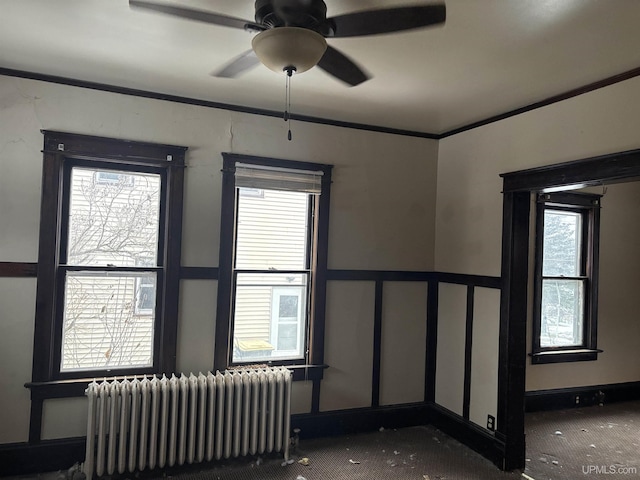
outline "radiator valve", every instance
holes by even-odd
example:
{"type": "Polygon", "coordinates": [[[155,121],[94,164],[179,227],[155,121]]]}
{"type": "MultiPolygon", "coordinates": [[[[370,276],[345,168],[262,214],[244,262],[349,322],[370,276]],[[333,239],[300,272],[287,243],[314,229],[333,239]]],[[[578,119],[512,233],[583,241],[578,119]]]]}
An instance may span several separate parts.
{"type": "Polygon", "coordinates": [[[293,430],[294,434],[292,438],[291,436],[291,444],[294,450],[295,449],[296,449],[299,443],[299,434],[301,430],[300,428],[294,428],[293,430]]]}

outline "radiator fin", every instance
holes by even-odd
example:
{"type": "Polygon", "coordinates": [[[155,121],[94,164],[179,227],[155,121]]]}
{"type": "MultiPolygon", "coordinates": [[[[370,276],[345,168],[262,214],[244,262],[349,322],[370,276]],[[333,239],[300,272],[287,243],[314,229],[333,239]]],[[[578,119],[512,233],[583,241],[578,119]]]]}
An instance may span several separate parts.
{"type": "Polygon", "coordinates": [[[86,458],[82,469],[88,480],[94,475],[98,477],[157,468],[273,452],[282,452],[288,461],[291,400],[291,372],[283,366],[201,374],[186,374],[137,379],[94,380],[87,386],[88,408],[86,458]]]}

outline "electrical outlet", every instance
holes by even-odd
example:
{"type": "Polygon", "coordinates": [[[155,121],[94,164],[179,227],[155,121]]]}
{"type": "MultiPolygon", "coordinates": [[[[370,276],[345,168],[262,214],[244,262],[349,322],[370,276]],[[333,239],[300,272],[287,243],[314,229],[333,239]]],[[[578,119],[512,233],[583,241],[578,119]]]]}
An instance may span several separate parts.
{"type": "Polygon", "coordinates": [[[493,415],[488,415],[487,420],[487,429],[491,431],[495,431],[495,417],[491,416],[493,415]]]}

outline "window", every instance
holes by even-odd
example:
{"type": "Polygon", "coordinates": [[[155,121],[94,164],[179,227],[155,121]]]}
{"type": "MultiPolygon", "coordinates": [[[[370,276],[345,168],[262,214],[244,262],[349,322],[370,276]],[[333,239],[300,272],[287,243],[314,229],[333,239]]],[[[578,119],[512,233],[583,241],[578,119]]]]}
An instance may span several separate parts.
{"type": "Polygon", "coordinates": [[[225,368],[231,364],[254,363],[305,364],[321,361],[323,354],[312,344],[320,345],[324,306],[324,273],[326,269],[326,249],[329,191],[331,167],[325,165],[225,154],[223,194],[223,224],[221,230],[221,251],[216,352],[216,368],[225,368]]]}
{"type": "Polygon", "coordinates": [[[533,363],[549,363],[582,360],[596,360],[598,351],[596,347],[597,315],[597,284],[600,196],[574,193],[539,194],[537,206],[536,271],[534,314],[533,363]]]}
{"type": "Polygon", "coordinates": [[[177,298],[177,287],[180,257],[181,201],[185,148],[123,141],[45,131],[45,145],[36,321],[36,346],[34,354],[34,382],[92,376],[138,374],[173,370],[174,363],[177,298]]]}

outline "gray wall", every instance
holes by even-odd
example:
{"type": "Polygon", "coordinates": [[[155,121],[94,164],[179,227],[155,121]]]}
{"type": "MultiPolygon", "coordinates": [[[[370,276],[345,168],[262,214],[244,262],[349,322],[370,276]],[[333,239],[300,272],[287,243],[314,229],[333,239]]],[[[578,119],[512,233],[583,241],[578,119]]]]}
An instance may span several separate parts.
{"type": "MultiPolygon", "coordinates": [[[[188,146],[183,249],[183,266],[218,267],[221,151],[334,164],[329,251],[329,269],[430,270],[492,276],[500,276],[502,202],[500,173],[640,147],[636,126],[640,120],[640,79],[636,78],[518,116],[437,141],[295,122],[295,140],[287,143],[284,121],[277,119],[138,98],[0,76],[0,233],[0,261],[35,262],[37,257],[41,169],[42,128],[188,146]]],[[[331,366],[322,385],[321,411],[370,405],[374,294],[374,282],[331,282],[328,286],[326,360],[331,366]]],[[[30,379],[36,279],[0,279],[0,443],[27,441],[29,393],[22,385],[30,379]]],[[[385,282],[381,374],[381,404],[420,401],[424,375],[424,323],[426,304],[426,285],[385,282]]],[[[470,418],[483,427],[487,415],[496,413],[499,291],[475,289],[470,418]]],[[[212,366],[217,281],[187,280],[181,282],[178,371],[208,370],[212,366]]],[[[436,402],[455,412],[461,412],[464,353],[460,335],[464,324],[464,288],[441,284],[436,402]]],[[[44,438],[82,435],[84,399],[45,401],[44,438]]],[[[306,382],[294,384],[294,411],[307,412],[310,408],[311,388],[306,382]]],[[[633,305],[623,306],[603,286],[603,294],[617,310],[601,317],[624,316],[626,328],[632,328],[633,305]]],[[[537,379],[530,369],[528,389],[554,384],[561,373],[540,369],[537,379]]],[[[619,381],[637,379],[637,370],[628,367],[638,357],[616,366],[619,381]]],[[[631,344],[633,336],[616,335],[618,340],[631,344]]],[[[607,348],[606,327],[601,346],[607,348]]]]}
{"type": "MultiPolygon", "coordinates": [[[[43,136],[39,129],[45,129],[188,146],[185,185],[182,262],[183,266],[218,267],[222,151],[334,164],[330,220],[329,269],[433,270],[434,249],[435,199],[437,141],[297,122],[293,122],[294,141],[286,140],[286,126],[281,119],[231,112],[0,76],[0,262],[37,262],[43,136]]],[[[322,384],[321,410],[331,410],[370,405],[373,322],[373,282],[330,282],[328,289],[328,312],[326,336],[326,361],[332,366],[322,384]]],[[[0,443],[22,442],[28,439],[29,392],[23,385],[31,379],[36,279],[0,278],[0,443]]],[[[417,338],[424,338],[426,293],[415,287],[389,284],[384,286],[390,308],[384,314],[384,329],[381,390],[383,403],[405,403],[417,400],[424,374],[424,348],[419,348],[417,338]],[[409,371],[397,365],[411,364],[409,371]]],[[[217,281],[189,280],[181,281],[177,370],[194,372],[210,370],[213,360],[217,281]]],[[[84,434],[84,399],[45,401],[43,438],[57,438],[84,434]]],[[[294,383],[294,412],[310,411],[311,388],[304,382],[294,383]]]]}
{"type": "MultiPolygon", "coordinates": [[[[640,121],[640,78],[635,78],[596,91],[443,139],[439,145],[436,221],[436,270],[472,274],[500,276],[501,260],[502,212],[501,173],[639,148],[640,142],[637,126],[640,121]]],[[[611,253],[602,253],[601,266],[603,280],[601,314],[602,329],[598,345],[607,350],[597,362],[529,367],[527,374],[527,390],[639,380],[638,357],[632,346],[638,339],[637,304],[624,291],[637,291],[638,277],[629,276],[629,284],[621,287],[606,279],[619,274],[627,276],[638,266],[637,254],[623,258],[612,258],[611,253]]],[[[440,375],[453,378],[449,384],[441,385],[439,397],[446,406],[459,395],[454,389],[459,384],[462,373],[455,362],[451,366],[439,365],[440,375]]],[[[497,336],[480,334],[483,330],[479,327],[473,338],[474,352],[497,352],[497,336]]],[[[475,318],[477,323],[494,329],[498,302],[497,297],[484,303],[485,313],[475,318]]],[[[497,370],[497,356],[482,355],[474,359],[473,368],[490,375],[497,370]]],[[[602,223],[611,222],[619,226],[623,222],[605,206],[602,223]]],[[[472,394],[483,396],[483,402],[489,401],[489,390],[472,383],[472,394]]],[[[439,341],[455,345],[457,330],[452,328],[447,339],[439,337],[439,341]]],[[[627,231],[621,235],[625,242],[637,242],[635,234],[627,231]]],[[[613,203],[614,194],[613,186],[603,202],[613,203]]],[[[612,243],[605,237],[602,242],[612,243]]],[[[637,224],[627,227],[637,229],[637,224]]]]}

